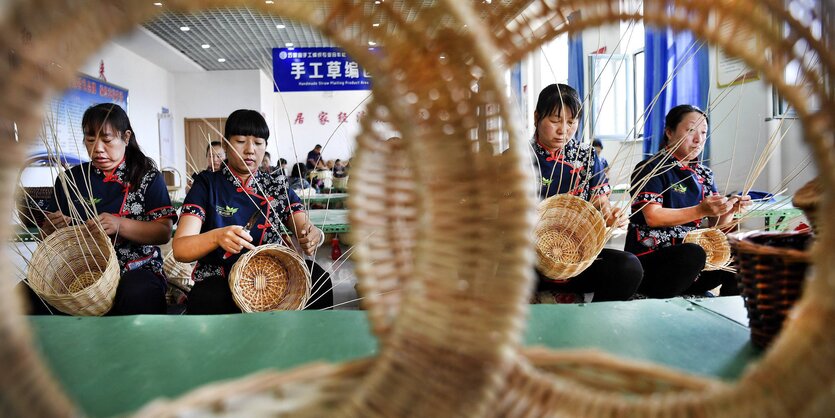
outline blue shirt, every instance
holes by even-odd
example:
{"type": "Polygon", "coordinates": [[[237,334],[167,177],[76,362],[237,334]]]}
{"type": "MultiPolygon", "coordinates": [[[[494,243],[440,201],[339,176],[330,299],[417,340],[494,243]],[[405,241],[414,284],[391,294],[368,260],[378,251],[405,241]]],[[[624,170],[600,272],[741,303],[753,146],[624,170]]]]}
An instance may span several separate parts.
{"type": "Polygon", "coordinates": [[[572,139],[567,143],[563,149],[550,152],[536,140],[532,143],[535,159],[535,164],[539,169],[540,198],[544,199],[559,194],[568,193],[579,197],[587,201],[602,195],[608,195],[611,191],[604,171],[604,167],[593,148],[588,144],[572,139]]]}
{"type": "MultiPolygon", "coordinates": [[[[89,217],[87,212],[92,204],[98,213],[108,213],[117,216],[140,221],[152,221],[164,218],[172,218],[176,223],[177,215],[171,204],[166,186],[159,171],[153,170],[144,174],[139,185],[132,190],[127,179],[126,164],[124,160],[113,170],[106,173],[93,166],[88,162],[74,167],[60,176],[55,183],[55,199],[50,202],[48,211],[60,210],[64,215],[76,217],[74,211],[80,215],[81,220],[86,221],[89,217]],[[62,181],[67,181],[67,188],[70,192],[71,198],[67,198],[62,181]],[[70,210],[70,202],[75,209],[70,210]]],[[[154,245],[145,245],[126,240],[117,235],[114,246],[122,273],[140,268],[150,269],[158,276],[164,279],[163,262],[159,248],[154,245]]]]}
{"type": "Polygon", "coordinates": [[[679,226],[651,228],[647,224],[642,209],[647,204],[659,204],[664,208],[685,208],[698,205],[706,196],[717,193],[712,170],[697,161],[684,163],[665,150],[663,150],[653,156],[637,164],[631,176],[632,192],[635,197],[624,250],[637,255],[648,253],[660,248],[680,244],[688,232],[700,227],[703,219],[696,219],[679,226]]]}
{"type": "MultiPolygon", "coordinates": [[[[249,231],[254,245],[281,242],[281,229],[293,213],[303,210],[302,202],[293,190],[289,189],[284,175],[265,173],[258,171],[246,181],[246,185],[225,166],[217,172],[204,171],[198,174],[184,201],[181,216],[197,216],[202,222],[201,233],[232,225],[246,225],[254,213],[258,213],[255,223],[249,231]]],[[[232,267],[241,254],[234,254],[224,261],[225,250],[219,247],[197,261],[192,277],[196,282],[214,277],[226,278],[232,267]]]]}

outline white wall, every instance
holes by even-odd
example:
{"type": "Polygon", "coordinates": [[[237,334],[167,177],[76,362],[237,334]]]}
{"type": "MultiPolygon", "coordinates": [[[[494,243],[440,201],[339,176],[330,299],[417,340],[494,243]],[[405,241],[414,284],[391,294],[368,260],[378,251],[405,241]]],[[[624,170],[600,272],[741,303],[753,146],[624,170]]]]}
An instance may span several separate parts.
{"type": "Polygon", "coordinates": [[[780,141],[779,146],[771,156],[768,164],[754,180],[752,189],[774,193],[786,189],[784,193],[790,195],[815,175],[816,170],[812,163],[801,170],[801,165],[809,155],[809,149],[802,140],[802,126],[798,119],[771,120],[772,93],[769,84],[760,80],[723,88],[717,88],[715,57],[715,48],[710,49],[710,61],[711,143],[711,166],[716,175],[716,181],[720,192],[741,191],[747,180],[755,177],[749,172],[765,160],[764,150],[769,140],[780,141]]]}
{"type": "Polygon", "coordinates": [[[159,164],[160,160],[159,147],[158,115],[164,106],[176,114],[176,107],[174,103],[174,77],[169,72],[127,49],[115,43],[111,42],[98,52],[92,55],[79,71],[95,77],[98,77],[100,61],[104,61],[106,78],[108,82],[118,85],[129,90],[127,112],[139,143],[145,154],[153,159],[159,164]]]}

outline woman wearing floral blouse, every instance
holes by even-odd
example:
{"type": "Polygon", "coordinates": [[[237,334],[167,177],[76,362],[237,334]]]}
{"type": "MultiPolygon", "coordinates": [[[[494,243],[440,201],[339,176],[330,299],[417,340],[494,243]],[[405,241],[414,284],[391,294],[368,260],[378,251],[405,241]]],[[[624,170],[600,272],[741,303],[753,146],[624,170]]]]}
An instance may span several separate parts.
{"type": "Polygon", "coordinates": [[[708,116],[699,108],[689,105],[679,105],[670,110],[666,117],[664,145],[658,153],[638,164],[632,174],[632,192],[635,197],[625,246],[625,250],[637,255],[644,269],[644,276],[639,292],[651,297],[665,298],[686,294],[700,295],[722,284],[721,295],[739,294],[734,275],[723,271],[702,271],[707,257],[704,250],[696,244],[682,242],[688,232],[703,226],[722,227],[732,222],[734,213],[750,205],[750,197],[746,195],[727,198],[718,194],[712,171],[698,160],[705,144],[708,124],[708,116]]]}
{"type": "MultiPolygon", "coordinates": [[[[162,177],[151,159],[144,155],[140,148],[126,112],[119,105],[104,103],[87,108],[82,119],[83,141],[91,161],[72,168],[57,179],[55,185],[55,198],[51,203],[41,231],[47,236],[58,228],[81,221],[93,228],[97,222],[113,240],[121,272],[121,276],[110,315],[147,314],[166,314],[165,290],[166,284],[159,245],[169,242],[173,224],[177,218],[162,177]],[[90,207],[95,207],[96,216],[91,214],[90,207]]],[[[33,313],[58,312],[38,299],[33,297],[33,313]]]]}

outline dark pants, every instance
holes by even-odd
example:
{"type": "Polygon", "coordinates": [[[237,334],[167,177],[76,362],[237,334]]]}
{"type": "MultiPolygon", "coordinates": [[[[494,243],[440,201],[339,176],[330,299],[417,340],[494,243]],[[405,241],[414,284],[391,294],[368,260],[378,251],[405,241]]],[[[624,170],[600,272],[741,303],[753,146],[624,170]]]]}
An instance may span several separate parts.
{"type": "MultiPolygon", "coordinates": [[[[195,283],[188,295],[186,313],[198,315],[241,313],[240,309],[235,303],[226,278],[215,277],[204,280],[195,283]]],[[[333,291],[330,276],[322,267],[310,260],[305,260],[312,275],[311,295],[305,310],[333,309],[333,291]]]]}
{"type": "MultiPolygon", "coordinates": [[[[165,314],[167,310],[165,297],[166,285],[164,281],[150,270],[142,269],[125,272],[121,277],[117,288],[113,306],[106,315],[110,316],[123,315],[152,314],[165,314]]],[[[32,315],[66,315],[39,298],[28,286],[24,285],[30,301],[32,315]]]]}
{"type": "Polygon", "coordinates": [[[604,248],[593,263],[580,274],[563,282],[556,282],[551,280],[537,271],[539,277],[538,284],[538,291],[547,290],[562,292],[581,293],[595,292],[593,301],[610,301],[627,300],[633,296],[642,280],[643,272],[638,258],[630,253],[618,250],[604,248]]]}
{"type": "Polygon", "coordinates": [[[721,296],[739,295],[736,278],[733,273],[722,271],[702,271],[705,265],[706,255],[703,249],[698,245],[691,242],[663,248],[638,257],[644,269],[644,278],[640,285],[639,292],[651,298],[669,298],[681,295],[703,295],[709,290],[721,285],[721,296]]]}

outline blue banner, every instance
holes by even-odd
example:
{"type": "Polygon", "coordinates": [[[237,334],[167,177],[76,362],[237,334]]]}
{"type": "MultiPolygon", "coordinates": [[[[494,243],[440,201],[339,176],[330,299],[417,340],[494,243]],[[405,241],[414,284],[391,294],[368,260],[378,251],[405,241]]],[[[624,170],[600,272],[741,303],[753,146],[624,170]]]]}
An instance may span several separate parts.
{"type": "Polygon", "coordinates": [[[371,90],[371,76],[343,51],[338,48],[328,47],[326,48],[273,48],[273,55],[274,91],[290,92],[297,91],[328,91],[351,90],[371,90]]]}

